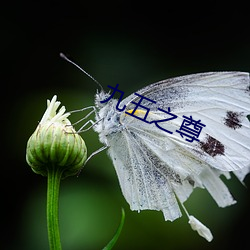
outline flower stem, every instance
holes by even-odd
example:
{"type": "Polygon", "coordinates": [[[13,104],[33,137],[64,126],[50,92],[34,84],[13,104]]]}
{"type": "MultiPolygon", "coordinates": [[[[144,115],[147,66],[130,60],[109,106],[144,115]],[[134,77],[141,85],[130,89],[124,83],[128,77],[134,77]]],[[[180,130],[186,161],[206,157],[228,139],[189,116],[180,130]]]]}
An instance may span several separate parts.
{"type": "Polygon", "coordinates": [[[48,172],[47,193],[47,223],[48,235],[50,250],[61,250],[60,234],[59,227],[59,210],[58,212],[59,204],[59,194],[60,182],[62,174],[63,171],[59,168],[54,166],[55,167],[49,168],[48,167],[48,172]]]}

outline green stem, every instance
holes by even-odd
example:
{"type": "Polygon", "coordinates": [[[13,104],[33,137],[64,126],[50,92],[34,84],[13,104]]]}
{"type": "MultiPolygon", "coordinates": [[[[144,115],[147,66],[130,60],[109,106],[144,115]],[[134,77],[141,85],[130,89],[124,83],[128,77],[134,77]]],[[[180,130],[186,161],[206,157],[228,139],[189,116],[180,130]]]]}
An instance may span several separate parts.
{"type": "Polygon", "coordinates": [[[48,236],[50,248],[50,250],[61,250],[60,234],[59,229],[59,210],[58,212],[59,205],[58,207],[59,199],[59,194],[60,182],[62,173],[61,169],[57,167],[52,167],[54,168],[48,168],[48,173],[47,194],[47,222],[48,236]]]}

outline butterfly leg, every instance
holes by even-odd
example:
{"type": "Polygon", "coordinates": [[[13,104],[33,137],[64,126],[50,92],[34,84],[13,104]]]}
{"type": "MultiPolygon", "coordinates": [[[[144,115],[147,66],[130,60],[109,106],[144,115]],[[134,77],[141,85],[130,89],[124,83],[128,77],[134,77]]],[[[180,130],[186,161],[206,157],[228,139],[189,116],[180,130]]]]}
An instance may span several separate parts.
{"type": "Polygon", "coordinates": [[[84,164],[85,166],[87,162],[95,155],[99,153],[108,148],[108,146],[102,146],[102,147],[90,154],[90,155],[85,162],[84,164]]]}
{"type": "MultiPolygon", "coordinates": [[[[96,116],[96,110],[95,106],[88,106],[90,107],[86,107],[78,110],[71,111],[70,114],[78,112],[82,112],[89,109],[92,109],[89,113],[79,120],[73,124],[72,125],[74,126],[80,123],[85,120],[89,117],[94,113],[96,116]]],[[[81,126],[78,130],[77,133],[79,133],[87,131],[93,127],[97,122],[93,122],[92,120],[89,120],[81,126]],[[89,124],[90,124],[91,122],[91,126],[87,127],[89,128],[83,129],[89,124]]]]}
{"type": "Polygon", "coordinates": [[[96,108],[93,106],[88,106],[90,107],[86,107],[78,110],[71,111],[70,114],[78,112],[82,112],[89,109],[92,109],[88,114],[72,125],[75,125],[79,123],[88,118],[91,114],[95,113],[96,115],[96,108]]]}
{"type": "Polygon", "coordinates": [[[85,132],[92,128],[92,127],[97,123],[92,121],[92,120],[87,121],[85,124],[84,124],[78,129],[77,133],[80,133],[85,132]],[[91,122],[91,125],[89,127],[85,128],[88,124],[90,124],[91,122]]]}
{"type": "Polygon", "coordinates": [[[95,155],[99,153],[108,148],[108,146],[102,146],[102,147],[90,154],[90,155],[86,160],[84,163],[84,164],[77,174],[77,176],[79,176],[83,168],[90,159],[95,155]]]}

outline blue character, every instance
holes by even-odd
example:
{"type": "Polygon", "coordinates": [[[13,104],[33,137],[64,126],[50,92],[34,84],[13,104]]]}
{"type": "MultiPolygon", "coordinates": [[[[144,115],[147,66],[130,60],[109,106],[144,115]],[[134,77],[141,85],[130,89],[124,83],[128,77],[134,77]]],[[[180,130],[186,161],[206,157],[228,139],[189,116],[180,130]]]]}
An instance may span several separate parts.
{"type": "Polygon", "coordinates": [[[125,110],[126,106],[125,104],[123,107],[124,108],[119,108],[119,105],[122,100],[124,93],[123,91],[119,90],[118,89],[119,84],[117,84],[115,88],[111,86],[108,85],[109,88],[113,89],[113,91],[111,95],[106,99],[102,101],[99,102],[103,103],[108,102],[112,97],[113,99],[114,94],[117,92],[121,94],[121,95],[117,103],[116,108],[118,111],[122,111],[125,110]]]}
{"type": "Polygon", "coordinates": [[[159,110],[171,116],[172,116],[172,117],[160,120],[151,121],[150,123],[155,123],[156,126],[160,129],[168,133],[172,134],[173,132],[170,131],[165,129],[158,125],[160,124],[157,123],[164,122],[178,118],[177,117],[177,115],[170,113],[170,107],[168,107],[168,111],[166,111],[162,109],[158,108],[158,110],[159,110]]]}
{"type": "Polygon", "coordinates": [[[176,130],[176,132],[180,133],[180,134],[183,139],[183,136],[187,137],[189,139],[184,139],[189,142],[193,142],[194,140],[199,141],[198,138],[201,132],[201,130],[207,125],[202,124],[201,121],[201,120],[196,121],[191,117],[193,116],[188,117],[183,115],[183,118],[185,118],[182,123],[180,130],[176,130]],[[183,131],[185,132],[182,132],[183,131]]]}
{"type": "Polygon", "coordinates": [[[135,95],[141,97],[141,99],[137,102],[139,103],[137,103],[133,101],[130,102],[136,105],[135,106],[133,110],[129,110],[129,112],[125,112],[125,113],[134,117],[147,123],[152,123],[146,120],[149,112],[151,110],[140,103],[144,100],[144,99],[153,103],[157,103],[156,102],[148,98],[143,96],[136,93],[135,94],[135,95]],[[138,114],[144,114],[144,117],[142,118],[136,115],[138,114]],[[136,109],[139,107],[144,109],[143,111],[139,109],[139,110],[136,109]],[[145,110],[147,111],[144,111],[145,110]]]}

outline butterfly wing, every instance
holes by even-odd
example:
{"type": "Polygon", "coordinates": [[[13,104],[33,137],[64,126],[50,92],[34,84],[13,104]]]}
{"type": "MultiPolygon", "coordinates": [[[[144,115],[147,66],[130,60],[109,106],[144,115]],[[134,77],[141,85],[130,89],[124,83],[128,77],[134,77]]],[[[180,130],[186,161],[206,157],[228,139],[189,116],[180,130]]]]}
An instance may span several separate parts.
{"type": "Polygon", "coordinates": [[[213,73],[199,74],[175,78],[153,84],[141,90],[137,93],[155,101],[154,103],[144,99],[141,103],[136,114],[142,119],[145,114],[142,106],[150,109],[147,119],[150,123],[144,122],[130,115],[139,101],[140,97],[132,95],[124,100],[123,104],[127,105],[125,113],[121,115],[120,122],[125,128],[122,132],[109,135],[108,140],[110,145],[109,152],[114,164],[124,196],[130,205],[132,210],[140,210],[147,209],[162,210],[166,220],[174,220],[181,215],[176,196],[182,203],[188,198],[194,187],[199,186],[208,190],[219,206],[224,207],[235,202],[227,188],[220,178],[222,171],[234,171],[241,181],[249,171],[250,135],[249,122],[246,117],[249,113],[250,108],[249,85],[248,74],[236,72],[213,73]],[[191,116],[196,120],[200,119],[205,126],[200,134],[199,141],[188,142],[176,132],[182,123],[182,115],[191,116]],[[157,121],[167,118],[167,114],[158,109],[167,110],[169,106],[172,113],[179,117],[166,122],[157,123],[166,130],[159,129],[153,121],[157,121]],[[173,132],[168,134],[165,130],[173,132]]]}
{"type": "MultiPolygon", "coordinates": [[[[159,116],[164,116],[164,113],[160,114],[159,109],[166,110],[170,108],[172,113],[178,116],[178,118],[169,122],[161,123],[162,127],[174,133],[176,132],[176,127],[180,128],[182,122],[179,118],[192,116],[193,120],[200,120],[205,126],[199,136],[200,142],[195,141],[188,145],[184,139],[181,143],[185,143],[184,147],[188,148],[199,157],[215,168],[225,171],[231,171],[238,170],[249,167],[250,139],[250,124],[246,116],[250,113],[250,105],[249,74],[240,72],[219,72],[215,73],[207,73],[197,74],[174,78],[156,83],[148,86],[137,93],[157,102],[154,103],[144,99],[140,104],[150,109],[151,114],[157,112],[159,116]]],[[[127,106],[127,110],[133,110],[134,106],[133,102],[137,103],[141,97],[132,95],[123,101],[127,106]]],[[[176,136],[169,139],[173,138],[177,141],[179,141],[176,136]]],[[[180,134],[176,134],[180,139],[180,134]]],[[[134,123],[130,123],[132,127],[134,123]]]]}
{"type": "Polygon", "coordinates": [[[180,216],[181,214],[179,207],[170,183],[170,179],[172,178],[178,181],[179,177],[166,166],[160,166],[163,164],[157,158],[155,154],[147,149],[145,144],[131,131],[125,130],[121,133],[117,133],[110,136],[109,141],[110,146],[108,150],[110,156],[113,161],[123,194],[130,206],[131,210],[136,210],[138,211],[147,209],[163,211],[166,219],[172,221],[180,216]],[[164,176],[159,172],[161,167],[166,175],[164,176]]]}

